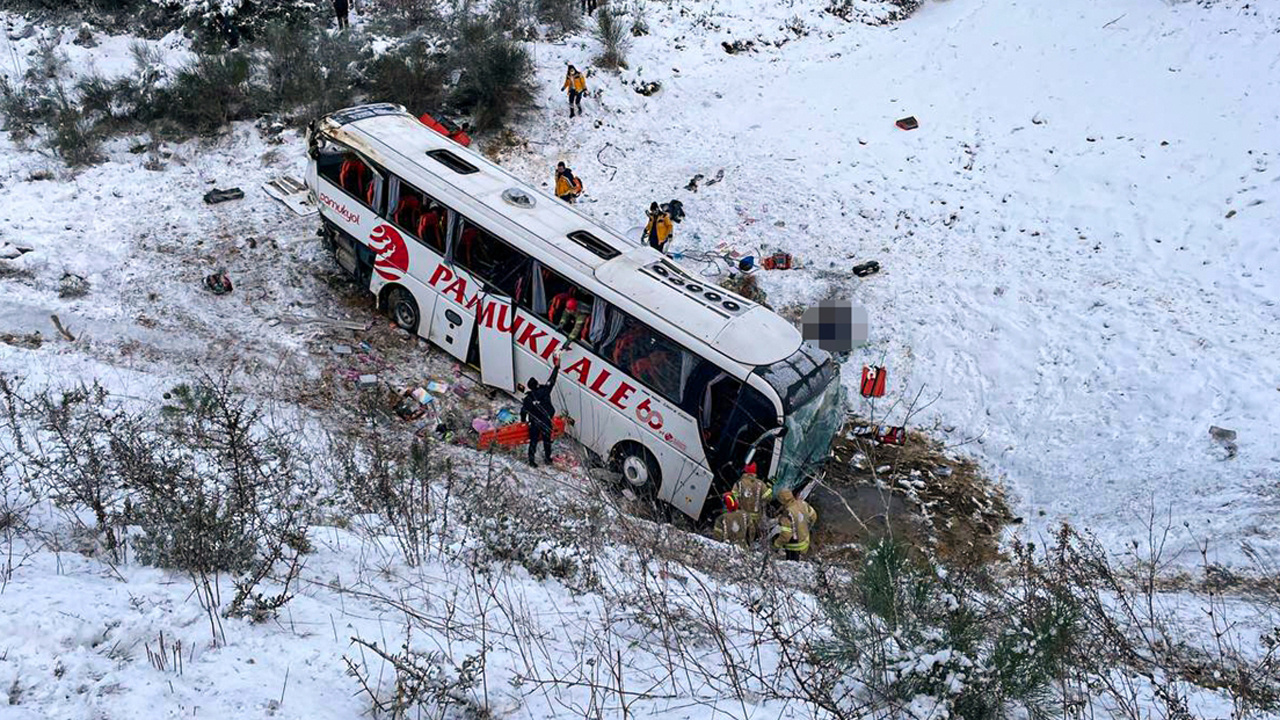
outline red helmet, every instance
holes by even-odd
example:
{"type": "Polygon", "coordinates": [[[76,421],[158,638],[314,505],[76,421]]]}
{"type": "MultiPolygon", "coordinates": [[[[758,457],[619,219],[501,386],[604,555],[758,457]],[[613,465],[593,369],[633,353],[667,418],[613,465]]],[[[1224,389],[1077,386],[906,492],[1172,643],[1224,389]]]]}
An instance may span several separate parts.
{"type": "Polygon", "coordinates": [[[569,312],[576,312],[578,307],[577,299],[571,298],[567,298],[565,305],[565,310],[569,312]]]}
{"type": "Polygon", "coordinates": [[[757,465],[753,462],[748,464],[744,468],[744,473],[756,474],[757,469],[757,465]]]}
{"type": "Polygon", "coordinates": [[[724,493],[722,498],[726,511],[736,511],[739,507],[738,503],[732,493],[724,493]]]}

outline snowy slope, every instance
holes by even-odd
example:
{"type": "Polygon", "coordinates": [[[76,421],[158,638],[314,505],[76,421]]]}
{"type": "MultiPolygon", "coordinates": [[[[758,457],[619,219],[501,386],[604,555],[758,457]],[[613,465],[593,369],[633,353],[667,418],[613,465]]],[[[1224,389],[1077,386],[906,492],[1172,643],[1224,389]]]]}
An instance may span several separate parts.
{"type": "MultiPolygon", "coordinates": [[[[726,240],[743,249],[783,247],[810,262],[809,270],[767,274],[764,285],[776,305],[842,295],[867,305],[873,341],[845,370],[850,387],[861,363],[884,359],[902,404],[888,414],[893,421],[919,390],[928,406],[912,422],[934,425],[1009,483],[1034,530],[1066,518],[1122,544],[1152,507],[1228,552],[1241,540],[1276,547],[1280,443],[1280,336],[1276,336],[1280,278],[1280,15],[1242,3],[1199,4],[1130,0],[1115,3],[953,0],[928,4],[908,22],[888,29],[849,25],[815,13],[804,17],[815,32],[779,48],[729,56],[720,41],[788,36],[782,25],[793,9],[756,6],[717,19],[718,31],[677,13],[663,14],[660,33],[637,41],[626,77],[660,81],[664,91],[646,99],[606,75],[592,78],[604,94],[583,123],[571,124],[555,91],[560,68],[543,56],[544,100],[557,114],[535,118],[525,130],[534,151],[514,160],[528,176],[547,176],[556,158],[569,160],[599,204],[586,206],[620,228],[634,227],[648,201],[680,197],[691,217],[677,229],[677,249],[709,249],[726,240]],[[1239,431],[1239,456],[1229,461],[1207,435],[1211,423],[1239,431]],[[725,182],[693,194],[681,190],[691,177],[724,168],[725,182]],[[877,258],[886,270],[862,282],[847,274],[851,264],[877,258]],[[919,118],[921,129],[903,133],[892,122],[909,114],[919,118]],[[597,159],[620,167],[613,179],[597,159]]],[[[595,47],[587,42],[551,49],[557,61],[583,64],[595,47]]]]}
{"type": "MultiPolygon", "coordinates": [[[[852,297],[872,312],[872,344],[845,369],[850,384],[861,362],[886,359],[895,395],[938,397],[911,422],[933,426],[1009,482],[1033,533],[1062,518],[1098,531],[1114,550],[1140,531],[1140,517],[1153,505],[1215,540],[1229,562],[1239,541],[1277,547],[1277,475],[1280,471],[1280,344],[1272,335],[1280,293],[1279,212],[1280,14],[1234,2],[955,0],[929,3],[911,20],[891,28],[844,23],[810,4],[737,0],[690,5],[649,3],[651,35],[637,40],[622,78],[594,74],[587,118],[570,123],[558,91],[565,61],[586,65],[596,45],[585,37],[535,45],[544,105],[517,128],[530,144],[502,161],[532,182],[549,181],[554,161],[564,159],[584,178],[591,201],[582,208],[624,231],[639,223],[649,200],[682,199],[690,216],[677,230],[677,249],[784,248],[802,257],[808,269],[765,274],[763,283],[778,306],[835,296],[852,297]],[[1225,462],[1206,436],[1209,423],[1240,431],[1240,456],[1225,462]],[[881,261],[883,273],[858,282],[846,270],[865,258],[881,261]],[[711,178],[722,167],[725,180],[692,193],[680,189],[698,172],[711,178]],[[660,80],[664,90],[646,99],[623,82],[660,80]],[[757,51],[728,55],[720,42],[754,38],[757,51]],[[921,129],[903,133],[891,123],[910,113],[921,129]],[[809,31],[801,37],[785,27],[795,16],[809,31]]],[[[0,369],[42,383],[100,377],[119,393],[147,398],[203,369],[254,363],[302,386],[327,369],[307,328],[271,323],[288,314],[372,319],[367,309],[344,307],[324,281],[333,268],[314,245],[312,221],[295,218],[256,189],[273,174],[299,171],[303,148],[295,134],[270,147],[243,124],[223,139],[166,147],[167,156],[132,155],[125,140],[109,144],[110,162],[70,177],[34,182],[30,173],[59,163],[0,137],[0,239],[36,248],[8,265],[27,273],[0,280],[0,333],[42,332],[48,342],[35,351],[0,344],[0,369]],[[219,299],[199,290],[200,278],[221,265],[237,280],[237,292],[219,299]],[[198,199],[208,188],[244,186],[246,200],[207,208],[198,199]],[[80,300],[57,296],[63,273],[84,275],[93,289],[80,300]],[[79,338],[74,344],[56,339],[47,315],[57,312],[79,338]]],[[[354,532],[321,529],[301,593],[277,624],[228,623],[229,646],[214,649],[186,577],[130,564],[113,571],[71,551],[39,553],[0,592],[0,693],[24,696],[0,717],[353,717],[368,708],[340,663],[354,634],[398,644],[401,614],[336,589],[468,588],[473,581],[453,558],[410,571],[388,550],[354,532]],[[195,649],[183,674],[150,668],[144,653],[162,631],[195,649]]],[[[578,595],[514,569],[501,579],[561,667],[600,651],[590,630],[617,620],[602,595],[578,595]]],[[[689,682],[673,697],[640,703],[635,714],[662,718],[810,716],[800,704],[727,702],[724,688],[689,682]]],[[[127,38],[103,39],[98,48],[72,51],[77,71],[127,72],[127,38]]],[[[629,683],[662,666],[661,645],[624,619],[616,636],[633,639],[629,683]]],[[[553,717],[588,702],[582,689],[527,697],[516,717],[553,717]]],[[[517,657],[492,658],[498,709],[516,708],[517,657]]],[[[0,40],[0,57],[17,63],[34,43],[0,40]]],[[[1209,696],[1196,709],[1215,717],[1229,713],[1209,696]]],[[[171,61],[184,51],[165,40],[171,61]]],[[[424,608],[442,598],[416,595],[424,608]]]]}

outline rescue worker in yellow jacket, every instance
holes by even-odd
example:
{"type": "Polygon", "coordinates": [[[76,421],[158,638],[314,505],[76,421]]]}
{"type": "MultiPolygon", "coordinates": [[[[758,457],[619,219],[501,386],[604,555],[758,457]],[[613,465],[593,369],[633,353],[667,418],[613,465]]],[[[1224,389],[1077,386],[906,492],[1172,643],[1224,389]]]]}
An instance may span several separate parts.
{"type": "Polygon", "coordinates": [[[748,547],[755,535],[750,515],[741,508],[730,492],[722,496],[725,507],[725,511],[717,518],[713,532],[717,540],[734,544],[744,548],[748,547]]]}
{"type": "Polygon", "coordinates": [[[567,90],[570,109],[570,118],[575,117],[575,108],[578,115],[582,114],[581,98],[586,91],[586,87],[585,78],[573,65],[569,65],[564,83],[561,90],[567,90]]]}
{"type": "Polygon", "coordinates": [[[648,222],[645,228],[643,240],[651,247],[665,254],[665,247],[670,240],[673,230],[673,225],[670,215],[659,207],[658,203],[653,202],[647,212],[648,222]]]}
{"type": "Polygon", "coordinates": [[[750,539],[754,541],[760,525],[760,517],[765,505],[772,496],[772,489],[770,485],[756,475],[757,467],[755,463],[750,463],[745,466],[743,473],[732,488],[729,494],[735,501],[738,507],[749,516],[749,529],[750,539]]]}
{"type": "Polygon", "coordinates": [[[583,192],[583,185],[581,181],[563,162],[559,162],[556,169],[555,178],[555,193],[557,197],[572,204],[583,192]]]}
{"type": "Polygon", "coordinates": [[[785,551],[788,560],[798,560],[802,554],[807,553],[810,547],[810,530],[817,520],[817,513],[807,502],[795,496],[791,490],[785,489],[777,492],[777,497],[784,509],[778,519],[780,533],[773,540],[774,547],[785,551]]]}

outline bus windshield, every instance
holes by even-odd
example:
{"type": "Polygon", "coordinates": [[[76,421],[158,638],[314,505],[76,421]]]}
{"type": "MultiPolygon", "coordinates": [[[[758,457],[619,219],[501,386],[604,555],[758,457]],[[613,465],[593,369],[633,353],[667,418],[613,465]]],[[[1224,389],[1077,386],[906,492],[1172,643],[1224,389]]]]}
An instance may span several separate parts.
{"type": "Polygon", "coordinates": [[[826,459],[831,442],[843,419],[844,395],[837,364],[828,354],[803,344],[797,352],[785,360],[761,369],[761,375],[770,382],[783,400],[786,432],[784,437],[781,460],[775,483],[777,488],[791,488],[800,484],[806,473],[814,471],[826,459]]]}

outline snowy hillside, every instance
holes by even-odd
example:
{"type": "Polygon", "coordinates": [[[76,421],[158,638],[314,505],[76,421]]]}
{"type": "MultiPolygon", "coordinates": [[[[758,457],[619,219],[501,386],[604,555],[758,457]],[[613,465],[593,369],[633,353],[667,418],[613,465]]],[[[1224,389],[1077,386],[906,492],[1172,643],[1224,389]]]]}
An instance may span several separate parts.
{"type": "MultiPolygon", "coordinates": [[[[560,88],[566,62],[587,68],[599,45],[587,33],[529,44],[537,65],[538,107],[514,125],[514,143],[483,137],[505,168],[547,187],[561,159],[585,181],[584,211],[627,233],[642,223],[648,202],[681,199],[689,217],[676,228],[674,251],[793,252],[802,268],[758,273],[772,304],[787,313],[824,298],[849,298],[869,309],[872,339],[843,368],[852,399],[862,364],[887,364],[891,397],[849,410],[930,431],[1007,485],[1021,525],[1008,534],[1041,542],[1062,519],[1093,533],[1115,554],[1148,537],[1148,518],[1172,525],[1169,574],[1197,567],[1196,542],[1209,541],[1209,561],[1248,571],[1246,547],[1280,558],[1280,13],[1268,3],[1052,0],[931,0],[900,24],[848,22],[823,11],[823,2],[648,2],[648,35],[635,38],[621,75],[592,71],[585,117],[570,120],[560,88]],[[1233,456],[1208,435],[1211,424],[1239,433],[1233,456]],[[858,280],[849,268],[868,259],[881,263],[880,273],[858,280]],[[662,89],[647,97],[634,87],[655,80],[662,89]],[[920,121],[910,132],[893,125],[907,115],[920,121]]],[[[106,564],[47,507],[38,514],[46,539],[0,587],[1,718],[214,717],[352,718],[370,710],[343,657],[380,692],[393,693],[391,667],[351,640],[440,654],[440,717],[832,717],[803,687],[785,643],[761,628],[830,633],[808,619],[819,587],[807,567],[751,561],[708,540],[630,517],[572,465],[538,473],[461,448],[447,449],[466,483],[429,496],[449,526],[430,539],[429,558],[412,568],[375,520],[334,516],[312,529],[312,552],[287,611],[264,623],[225,619],[226,642],[215,647],[188,575],[133,563],[106,564]],[[149,659],[161,634],[183,645],[184,669],[149,659]],[[658,596],[672,615],[655,619],[636,609],[658,596]],[[760,614],[773,601],[795,613],[781,620],[760,614]]],[[[178,143],[140,137],[109,140],[106,162],[72,173],[44,149],[0,133],[0,249],[17,257],[0,259],[0,371],[36,387],[97,379],[120,397],[148,408],[176,384],[232,368],[255,380],[252,396],[295,400],[282,414],[307,422],[329,415],[355,416],[354,364],[331,346],[371,341],[366,361],[389,383],[448,376],[452,365],[376,318],[370,303],[353,297],[315,238],[315,218],[300,219],[261,191],[262,182],[306,167],[301,134],[287,129],[275,142],[251,123],[237,123],[222,137],[178,143]],[[237,288],[222,298],[204,291],[201,279],[226,267],[237,288]],[[202,194],[241,186],[245,199],[208,207],[202,194]],[[372,327],[354,332],[318,322],[322,318],[372,327]],[[55,313],[74,340],[53,328],[55,313]]],[[[130,38],[99,35],[96,48],[78,47],[61,31],[72,73],[128,74],[130,38]]],[[[902,649],[906,675],[964,666],[959,652],[923,646],[902,649]]],[[[1223,693],[1184,686],[1192,714],[1223,718],[1233,711],[1223,693]]],[[[1209,634],[1195,597],[1170,594],[1166,611],[1192,633],[1209,634]]],[[[0,38],[3,73],[22,73],[38,37],[0,38]]],[[[1275,605],[1242,623],[1246,653],[1263,652],[1275,605]]],[[[177,33],[150,43],[173,68],[191,56],[177,33]]],[[[943,716],[923,699],[897,711],[918,718],[943,716]]],[[[849,6],[874,18],[883,4],[858,0],[849,6]]],[[[24,27],[16,15],[0,14],[0,26],[24,27]]],[[[842,678],[856,692],[872,680],[842,678]]]]}
{"type": "MultiPolygon", "coordinates": [[[[901,403],[888,417],[897,421],[916,392],[931,403],[912,421],[932,425],[1011,484],[1024,515],[1040,529],[1064,518],[1122,542],[1152,508],[1209,539],[1228,562],[1239,540],[1276,548],[1280,474],[1280,254],[1280,13],[1267,4],[1126,1],[1122,3],[949,1],[930,3],[903,25],[880,29],[803,16],[816,30],[779,48],[730,56],[720,41],[786,38],[790,7],[745,9],[715,20],[720,29],[707,32],[696,18],[673,17],[633,51],[634,77],[661,82],[662,93],[647,99],[603,78],[604,98],[575,126],[564,113],[534,119],[526,131],[535,152],[518,157],[520,170],[535,179],[560,158],[579,170],[597,206],[620,229],[636,225],[647,200],[680,197],[691,216],[677,232],[677,248],[711,250],[722,240],[742,249],[787,250],[806,260],[809,270],[766,274],[763,283],[775,305],[846,296],[869,308],[872,341],[845,369],[851,392],[861,363],[884,360],[901,403]],[[1239,432],[1239,455],[1229,461],[1207,433],[1212,424],[1239,432]],[[692,195],[680,190],[698,172],[710,177],[721,167],[726,180],[692,195]],[[885,270],[860,282],[849,274],[850,266],[874,258],[885,270]],[[921,128],[905,133],[893,121],[916,116],[921,128]],[[621,168],[613,179],[597,158],[621,168]]],[[[551,49],[556,61],[582,63],[593,47],[587,42],[551,49]]],[[[551,89],[561,66],[542,56],[549,108],[562,103],[551,89]]]]}

